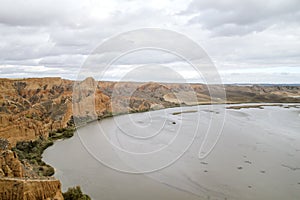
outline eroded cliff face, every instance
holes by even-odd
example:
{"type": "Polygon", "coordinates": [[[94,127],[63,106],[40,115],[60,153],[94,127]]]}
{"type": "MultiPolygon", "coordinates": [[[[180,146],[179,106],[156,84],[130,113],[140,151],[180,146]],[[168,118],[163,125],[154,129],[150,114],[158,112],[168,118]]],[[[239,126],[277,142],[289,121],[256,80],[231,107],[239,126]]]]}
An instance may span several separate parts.
{"type": "Polygon", "coordinates": [[[17,157],[16,153],[10,150],[4,150],[0,152],[0,177],[5,177],[12,178],[17,177],[15,178],[20,178],[24,177],[24,167],[17,157]]]}
{"type": "Polygon", "coordinates": [[[88,78],[80,82],[76,82],[59,78],[31,78],[27,79],[0,79],[0,141],[8,140],[9,146],[0,147],[0,199],[16,200],[55,199],[63,199],[60,187],[60,182],[57,180],[27,180],[27,177],[31,178],[36,176],[31,175],[32,167],[29,163],[21,163],[16,154],[8,149],[15,146],[18,141],[31,141],[40,138],[48,138],[50,133],[63,128],[74,126],[74,121],[80,122],[79,124],[109,116],[122,113],[139,112],[183,105],[189,105],[217,103],[276,102],[300,102],[300,87],[284,86],[258,86],[260,85],[246,86],[226,85],[226,99],[223,95],[218,96],[218,91],[222,90],[224,86],[216,85],[209,88],[205,85],[201,84],[142,83],[118,82],[100,82],[96,81],[92,78],[88,78]],[[212,89],[215,96],[211,97],[212,89]]]}
{"type": "Polygon", "coordinates": [[[59,181],[57,180],[31,180],[11,179],[0,179],[0,199],[5,200],[62,200],[64,199],[61,192],[61,185],[59,181]]]}
{"type": "MultiPolygon", "coordinates": [[[[33,140],[41,136],[47,139],[49,132],[68,127],[73,113],[72,108],[73,81],[65,80],[58,78],[44,78],[40,79],[36,78],[30,79],[22,79],[18,80],[0,79],[0,88],[1,92],[0,101],[0,138],[5,138],[9,140],[11,146],[15,146],[17,141],[24,141],[33,140]]],[[[89,96],[89,90],[97,83],[93,80],[88,79],[79,84],[86,87],[88,93],[83,93],[82,97],[78,103],[74,104],[76,114],[83,116],[90,115],[90,113],[81,112],[81,107],[87,107],[96,108],[97,114],[100,114],[107,109],[107,102],[109,102],[109,98],[100,92],[96,92],[97,101],[94,101],[94,96],[89,96]]]]}
{"type": "Polygon", "coordinates": [[[62,200],[63,198],[61,191],[61,185],[59,181],[50,178],[38,179],[29,179],[30,173],[30,167],[26,169],[26,168],[20,161],[17,156],[15,152],[6,149],[0,151],[0,199],[5,200],[62,200]]]}
{"type": "Polygon", "coordinates": [[[0,138],[7,138],[13,147],[17,141],[25,141],[37,139],[39,137],[47,138],[50,132],[73,125],[72,124],[74,118],[84,121],[89,121],[115,114],[145,111],[152,109],[158,109],[183,105],[189,105],[213,103],[234,103],[257,102],[300,102],[300,87],[284,86],[258,86],[260,85],[246,86],[226,85],[226,100],[222,97],[211,98],[212,89],[216,95],[223,87],[217,85],[209,88],[205,85],[201,84],[183,84],[161,83],[103,82],[96,81],[92,78],[88,78],[80,82],[76,82],[59,78],[31,78],[27,79],[0,79],[0,138]]]}
{"type": "Polygon", "coordinates": [[[0,79],[0,86],[1,91],[0,102],[1,107],[0,122],[0,137],[8,139],[13,147],[17,141],[29,140],[33,140],[40,136],[47,137],[50,130],[54,130],[65,126],[70,117],[68,111],[70,97],[72,93],[72,82],[67,80],[63,80],[59,78],[46,78],[42,79],[30,79],[18,80],[0,79]]]}

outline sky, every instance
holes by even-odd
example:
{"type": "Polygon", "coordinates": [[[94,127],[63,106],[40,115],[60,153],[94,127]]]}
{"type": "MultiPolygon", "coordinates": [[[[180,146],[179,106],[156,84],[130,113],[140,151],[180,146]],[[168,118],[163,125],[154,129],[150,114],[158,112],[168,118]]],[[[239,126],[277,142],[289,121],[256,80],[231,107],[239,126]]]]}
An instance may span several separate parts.
{"type": "MultiPolygon", "coordinates": [[[[136,0],[42,0],[0,0],[0,77],[7,78],[41,77],[58,76],[69,79],[77,79],[82,70],[87,64],[94,52],[106,41],[110,40],[120,34],[137,29],[152,28],[173,31],[182,35],[199,45],[211,60],[211,64],[217,69],[223,83],[300,83],[300,0],[154,0],[150,1],[136,0]]],[[[170,82],[183,79],[188,82],[196,82],[200,79],[193,69],[173,54],[159,51],[147,50],[127,54],[106,71],[106,80],[124,80],[130,76],[129,80],[154,81],[165,81],[170,82]]],[[[174,43],[182,46],[186,53],[193,54],[193,49],[188,46],[179,38],[171,38],[174,43]]],[[[113,55],[121,45],[117,41],[107,48],[105,55],[113,55]]],[[[145,34],[133,40],[134,42],[149,41],[149,35],[145,34]]],[[[150,44],[157,44],[164,43],[163,36],[156,40],[151,39],[150,44]]],[[[98,58],[97,62],[103,62],[98,58]]]]}

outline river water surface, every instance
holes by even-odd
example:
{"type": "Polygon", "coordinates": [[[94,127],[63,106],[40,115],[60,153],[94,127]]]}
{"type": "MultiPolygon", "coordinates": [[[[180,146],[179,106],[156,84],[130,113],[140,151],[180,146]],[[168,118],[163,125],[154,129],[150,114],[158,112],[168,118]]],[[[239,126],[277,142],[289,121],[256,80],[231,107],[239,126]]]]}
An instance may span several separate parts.
{"type": "Polygon", "coordinates": [[[44,152],[43,160],[56,168],[55,177],[61,180],[64,190],[69,187],[80,185],[85,193],[97,200],[130,200],[134,199],[147,200],[159,199],[164,200],[179,200],[224,199],[283,200],[281,199],[300,200],[300,104],[294,106],[265,106],[261,108],[224,109],[222,105],[212,108],[208,106],[197,106],[181,108],[173,108],[156,111],[119,116],[91,123],[79,129],[72,138],[58,141],[44,152]]]}

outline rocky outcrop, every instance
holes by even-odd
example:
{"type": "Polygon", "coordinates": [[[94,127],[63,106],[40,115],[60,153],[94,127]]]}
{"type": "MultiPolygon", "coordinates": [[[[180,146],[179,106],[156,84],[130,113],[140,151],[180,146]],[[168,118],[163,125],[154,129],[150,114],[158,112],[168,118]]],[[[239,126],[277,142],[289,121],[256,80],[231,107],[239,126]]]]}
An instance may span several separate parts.
{"type": "Polygon", "coordinates": [[[78,81],[65,80],[60,78],[31,78],[27,79],[0,79],[0,138],[7,138],[13,147],[17,141],[33,140],[39,137],[47,138],[49,133],[72,125],[75,119],[86,122],[115,114],[144,111],[182,105],[189,105],[215,103],[234,103],[257,102],[300,102],[300,86],[266,86],[254,85],[248,86],[226,85],[226,100],[222,97],[218,98],[211,98],[211,93],[214,92],[214,96],[218,97],[218,91],[222,90],[222,86],[215,85],[209,89],[205,84],[182,84],[168,83],[106,82],[98,82],[92,78],[88,78],[80,82],[78,81]]]}
{"type": "Polygon", "coordinates": [[[24,177],[24,170],[23,166],[19,160],[15,152],[13,152],[10,150],[5,150],[1,152],[0,159],[0,177],[17,177],[19,178],[24,177]]]}
{"type": "Polygon", "coordinates": [[[61,185],[59,181],[57,180],[31,180],[11,179],[0,179],[0,199],[5,200],[63,200],[63,197],[61,191],[61,185]]]}
{"type": "MultiPolygon", "coordinates": [[[[25,167],[19,160],[15,152],[8,150],[1,150],[0,163],[0,199],[5,200],[62,200],[63,198],[61,191],[61,183],[57,180],[47,178],[43,180],[37,179],[31,179],[25,178],[25,167]]],[[[27,173],[26,177],[29,175],[27,173]]]]}
{"type": "Polygon", "coordinates": [[[72,99],[73,97],[73,115],[77,117],[84,117],[88,116],[93,120],[97,119],[98,116],[101,115],[108,110],[109,110],[110,104],[110,97],[104,94],[98,88],[98,82],[97,82],[92,78],[88,78],[81,82],[76,82],[74,83],[73,94],[72,99]]]}
{"type": "Polygon", "coordinates": [[[15,146],[17,142],[48,138],[50,133],[59,130],[73,126],[75,121],[79,124],[109,116],[122,113],[139,112],[183,105],[190,105],[216,103],[234,103],[261,102],[265,103],[278,102],[300,102],[300,87],[294,86],[266,86],[254,85],[248,86],[226,85],[226,100],[222,95],[218,96],[218,92],[222,90],[224,86],[218,85],[214,85],[209,88],[203,84],[144,83],[116,82],[100,82],[96,81],[92,78],[88,78],[80,82],[76,81],[65,80],[60,78],[31,78],[27,79],[0,79],[0,159],[0,199],[28,200],[43,199],[63,199],[60,187],[60,182],[57,180],[27,180],[23,177],[31,177],[32,166],[28,163],[21,163],[16,154],[8,149],[15,146]],[[209,94],[214,93],[214,98],[209,94]]]}
{"type": "Polygon", "coordinates": [[[47,78],[39,79],[34,78],[30,79],[19,79],[15,80],[5,79],[0,79],[0,87],[1,91],[0,102],[1,107],[0,112],[0,137],[8,139],[13,147],[17,141],[29,140],[33,140],[40,136],[47,137],[50,131],[65,127],[71,116],[71,109],[72,81],[64,80],[60,78],[47,78]]]}

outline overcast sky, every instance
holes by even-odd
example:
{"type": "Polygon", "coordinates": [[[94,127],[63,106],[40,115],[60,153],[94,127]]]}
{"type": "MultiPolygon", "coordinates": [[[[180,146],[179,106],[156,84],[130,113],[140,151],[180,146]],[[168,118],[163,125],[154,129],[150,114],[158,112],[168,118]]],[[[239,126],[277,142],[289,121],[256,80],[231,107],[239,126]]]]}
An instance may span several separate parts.
{"type": "MultiPolygon", "coordinates": [[[[70,79],[76,79],[81,67],[92,52],[104,41],[120,33],[136,29],[152,27],[168,29],[185,35],[199,44],[207,53],[220,73],[222,80],[226,83],[300,83],[300,0],[164,0],[141,1],[135,0],[112,0],[108,1],[94,0],[26,0],[0,0],[0,67],[1,77],[13,78],[55,76],[59,76],[70,79]]],[[[169,66],[176,66],[177,61],[170,56],[145,52],[144,56],[130,56],[130,62],[121,62],[110,71],[112,79],[119,79],[120,66],[147,66],[153,62],[152,58],[161,61],[157,64],[168,63],[169,66]]],[[[185,79],[193,79],[193,71],[189,71],[179,67],[175,74],[183,74],[185,79]]],[[[164,71],[168,80],[168,70],[163,70],[158,79],[164,79],[164,71]]],[[[150,79],[140,73],[138,77],[146,80],[150,79]]],[[[152,72],[160,67],[149,67],[152,72]]]]}

